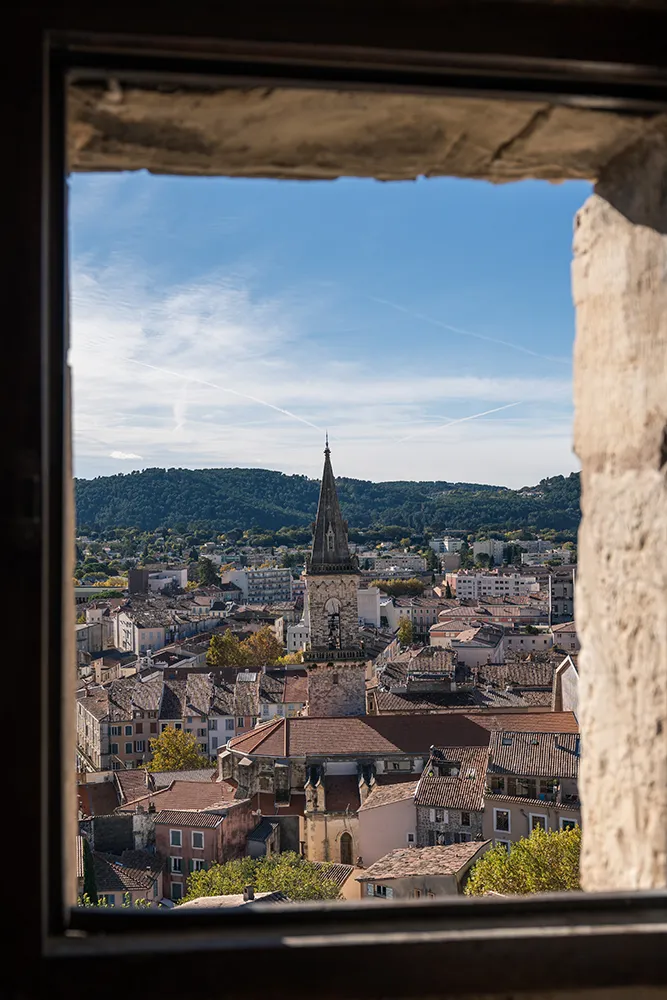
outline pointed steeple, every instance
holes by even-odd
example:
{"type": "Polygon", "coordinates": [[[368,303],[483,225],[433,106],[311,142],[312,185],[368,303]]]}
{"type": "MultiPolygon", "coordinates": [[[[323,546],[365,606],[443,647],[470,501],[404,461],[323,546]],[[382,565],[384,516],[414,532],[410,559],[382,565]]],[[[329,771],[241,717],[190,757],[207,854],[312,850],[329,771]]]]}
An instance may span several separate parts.
{"type": "Polygon", "coordinates": [[[330,451],[327,432],[324,454],[325,459],[311,553],[308,562],[308,574],[354,573],[358,572],[357,560],[350,554],[348,545],[347,524],[342,518],[330,456],[330,451]]]}

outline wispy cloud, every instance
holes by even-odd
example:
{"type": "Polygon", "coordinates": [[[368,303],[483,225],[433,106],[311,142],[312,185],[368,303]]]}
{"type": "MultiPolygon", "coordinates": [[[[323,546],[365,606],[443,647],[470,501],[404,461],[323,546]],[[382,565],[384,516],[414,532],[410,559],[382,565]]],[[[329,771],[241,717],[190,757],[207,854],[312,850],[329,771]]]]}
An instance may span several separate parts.
{"type": "Polygon", "coordinates": [[[569,362],[562,358],[555,357],[541,353],[512,342],[454,326],[440,320],[409,309],[388,300],[371,296],[371,300],[377,303],[403,313],[419,321],[441,328],[459,335],[498,345],[537,358],[568,366],[569,362]]]}
{"type": "Polygon", "coordinates": [[[237,274],[214,272],[182,285],[167,285],[149,270],[112,259],[101,267],[80,259],[72,264],[72,360],[74,376],[76,474],[87,476],[117,471],[118,461],[130,468],[149,466],[247,466],[318,475],[324,426],[329,427],[337,473],[359,478],[480,480],[519,485],[571,466],[569,438],[570,380],[547,375],[461,375],[450,365],[446,374],[424,372],[422,363],[396,365],[392,356],[353,349],[343,357],[336,337],[312,339],[310,331],[326,328],[331,299],[307,301],[266,296],[237,274]],[[462,424],[460,433],[447,435],[446,450],[435,434],[442,426],[443,413],[453,414],[449,424],[462,424]],[[499,413],[517,406],[521,399],[521,420],[499,413]],[[410,448],[396,448],[397,442],[410,440],[410,448]]]}
{"type": "Polygon", "coordinates": [[[430,434],[443,429],[490,415],[522,404],[518,401],[467,416],[460,418],[450,420],[443,424],[435,426],[427,427],[398,439],[400,443],[407,441],[424,434],[430,434]]]}

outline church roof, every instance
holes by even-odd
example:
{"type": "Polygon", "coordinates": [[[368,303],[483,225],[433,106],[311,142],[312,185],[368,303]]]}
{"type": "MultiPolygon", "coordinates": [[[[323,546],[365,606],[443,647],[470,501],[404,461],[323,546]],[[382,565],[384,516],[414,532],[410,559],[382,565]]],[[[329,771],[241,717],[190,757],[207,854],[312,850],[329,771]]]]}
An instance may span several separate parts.
{"type": "Polygon", "coordinates": [[[308,574],[358,573],[357,560],[350,554],[348,543],[347,524],[342,518],[330,456],[330,451],[327,441],[324,453],[325,459],[311,553],[308,562],[308,574]]]}

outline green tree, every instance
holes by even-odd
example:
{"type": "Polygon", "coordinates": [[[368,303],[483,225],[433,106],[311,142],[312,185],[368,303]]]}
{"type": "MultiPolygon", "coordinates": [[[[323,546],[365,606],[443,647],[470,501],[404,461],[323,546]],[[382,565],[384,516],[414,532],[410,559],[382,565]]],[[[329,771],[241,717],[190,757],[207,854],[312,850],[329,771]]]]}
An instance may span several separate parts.
{"type": "Polygon", "coordinates": [[[434,550],[429,546],[426,553],[426,559],[427,569],[436,572],[440,569],[440,562],[438,557],[434,550]]]}
{"type": "Polygon", "coordinates": [[[445,598],[448,599],[453,599],[453,595],[451,587],[449,583],[449,582],[446,583],[445,592],[445,598]]]}
{"type": "Polygon", "coordinates": [[[83,893],[86,898],[90,900],[90,905],[97,905],[98,899],[93,854],[88,839],[82,837],[83,845],[83,869],[84,873],[83,880],[83,893]]]}
{"type": "Polygon", "coordinates": [[[571,829],[557,832],[546,832],[540,828],[534,830],[529,838],[524,838],[513,844],[507,852],[501,845],[486,852],[473,868],[465,888],[466,895],[482,895],[492,892],[508,895],[563,891],[574,891],[580,889],[579,863],[581,846],[581,831],[578,826],[571,829]]]}
{"type": "Polygon", "coordinates": [[[209,760],[200,750],[194,734],[168,726],[158,737],[150,740],[150,746],[152,754],[152,760],[147,766],[147,770],[155,772],[166,771],[192,770],[211,766],[209,760]]]}
{"type": "Polygon", "coordinates": [[[240,644],[245,665],[256,667],[261,667],[275,664],[284,652],[283,646],[277,639],[272,629],[268,626],[264,626],[240,644]]]}
{"type": "Polygon", "coordinates": [[[399,642],[402,646],[408,646],[414,641],[414,631],[412,621],[405,617],[401,617],[398,624],[397,635],[399,642]]]}
{"type": "Polygon", "coordinates": [[[391,596],[421,596],[426,586],[419,579],[415,578],[405,579],[406,580],[392,578],[388,580],[375,580],[369,585],[372,587],[378,587],[384,592],[391,596]]]}
{"type": "Polygon", "coordinates": [[[480,552],[475,558],[475,563],[479,566],[485,568],[490,566],[492,561],[491,557],[486,553],[480,552]]]}
{"type": "Polygon", "coordinates": [[[207,653],[207,664],[218,668],[231,666],[238,667],[246,665],[245,652],[243,645],[235,634],[229,629],[222,634],[216,633],[212,635],[207,653]]]}
{"type": "Polygon", "coordinates": [[[199,583],[203,586],[210,586],[218,584],[220,582],[213,563],[210,559],[203,557],[199,559],[198,566],[198,571],[199,583]]]}
{"type": "Polygon", "coordinates": [[[226,895],[242,893],[245,886],[252,885],[256,892],[279,891],[284,893],[292,900],[322,900],[339,898],[339,890],[334,881],[327,878],[324,870],[295,853],[289,852],[256,859],[244,858],[221,864],[213,864],[209,869],[191,874],[188,880],[185,901],[207,896],[226,895]]]}

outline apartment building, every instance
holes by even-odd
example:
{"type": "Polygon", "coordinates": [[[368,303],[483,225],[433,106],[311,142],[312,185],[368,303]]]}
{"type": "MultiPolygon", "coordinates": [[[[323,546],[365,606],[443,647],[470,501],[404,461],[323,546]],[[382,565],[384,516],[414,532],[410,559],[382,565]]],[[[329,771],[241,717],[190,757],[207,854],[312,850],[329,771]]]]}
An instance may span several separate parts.
{"type": "Polygon", "coordinates": [[[445,579],[457,599],[477,599],[488,596],[495,597],[517,597],[539,592],[540,586],[536,577],[523,575],[517,572],[509,573],[501,573],[496,570],[486,572],[475,570],[460,570],[446,575],[445,579]]]}
{"type": "Polygon", "coordinates": [[[528,835],[538,827],[548,831],[567,829],[581,824],[578,779],[580,752],[580,736],[573,732],[532,732],[507,730],[492,733],[489,745],[489,759],[483,828],[483,836],[505,846],[528,835]]]}

